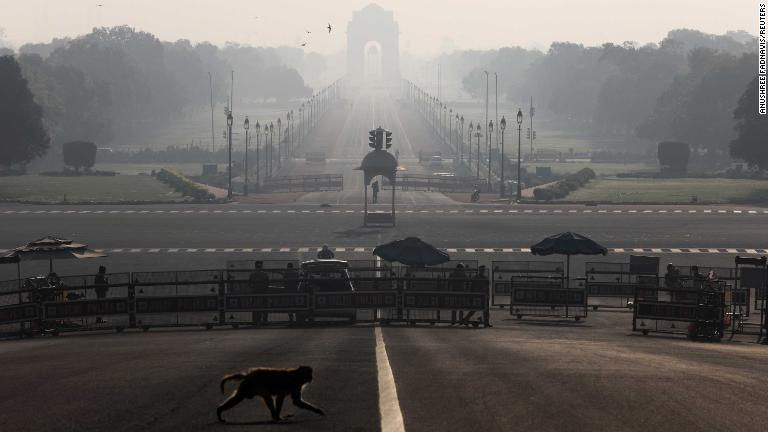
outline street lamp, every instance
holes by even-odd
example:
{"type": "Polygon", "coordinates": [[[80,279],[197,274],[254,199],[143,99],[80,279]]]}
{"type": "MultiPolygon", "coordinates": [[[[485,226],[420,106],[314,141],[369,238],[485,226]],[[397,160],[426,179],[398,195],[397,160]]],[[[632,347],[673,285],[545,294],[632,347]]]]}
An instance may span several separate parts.
{"type": "Polygon", "coordinates": [[[269,126],[270,140],[270,176],[272,171],[274,158],[274,153],[273,136],[274,126],[272,122],[271,121],[269,126]]]}
{"type": "Polygon", "coordinates": [[[281,126],[282,122],[279,116],[277,120],[278,136],[278,168],[281,168],[282,155],[281,144],[282,140],[281,139],[282,128],[281,126]]]}
{"type": "Polygon", "coordinates": [[[267,175],[264,176],[265,178],[272,177],[272,170],[269,165],[269,147],[267,147],[267,139],[269,136],[269,126],[264,122],[264,157],[267,158],[264,162],[264,167],[267,171],[267,175]]]}
{"type": "Polygon", "coordinates": [[[506,121],[503,115],[499,125],[500,126],[501,136],[501,153],[500,157],[501,165],[500,175],[501,179],[500,190],[500,197],[503,198],[505,193],[505,189],[504,166],[504,132],[506,128],[506,121]]]}
{"type": "Polygon", "coordinates": [[[295,115],[293,110],[291,110],[290,113],[290,139],[289,154],[288,152],[289,158],[293,156],[295,151],[294,144],[294,138],[295,134],[294,127],[295,119],[295,115]]]}
{"type": "Polygon", "coordinates": [[[244,196],[248,196],[248,152],[249,130],[250,125],[248,117],[246,116],[244,121],[245,137],[245,152],[244,175],[244,196]]]}
{"type": "Polygon", "coordinates": [[[232,129],[233,119],[232,112],[228,110],[226,120],[228,134],[228,193],[227,195],[228,199],[232,199],[232,129]]]}
{"type": "Polygon", "coordinates": [[[468,129],[468,134],[469,138],[468,143],[469,144],[468,149],[467,158],[468,156],[468,166],[470,170],[470,174],[471,173],[471,169],[472,157],[471,147],[474,128],[473,123],[470,121],[468,129]]]}
{"type": "Polygon", "coordinates": [[[451,109],[453,108],[449,109],[448,117],[449,123],[449,148],[452,148],[452,137],[453,133],[452,124],[452,116],[453,110],[451,109]]]}
{"type": "Polygon", "coordinates": [[[476,134],[475,134],[477,141],[477,155],[476,153],[477,159],[477,167],[476,176],[479,180],[480,172],[480,146],[479,141],[481,136],[482,136],[481,130],[481,126],[479,123],[476,128],[476,134]]]}
{"type": "Polygon", "coordinates": [[[463,136],[464,128],[464,119],[463,115],[462,115],[459,120],[460,124],[460,143],[456,145],[459,147],[459,152],[460,160],[462,159],[463,149],[463,144],[464,134],[463,136]]]}
{"type": "Polygon", "coordinates": [[[492,172],[491,168],[492,166],[491,139],[493,132],[494,127],[493,120],[490,120],[488,126],[487,142],[488,142],[487,148],[488,154],[488,183],[489,191],[493,190],[492,189],[492,180],[491,182],[492,172]]]}
{"type": "Polygon", "coordinates": [[[260,134],[261,126],[258,120],[255,125],[255,134],[257,138],[256,157],[256,180],[257,190],[260,190],[260,134]]]}
{"type": "Polygon", "coordinates": [[[521,198],[521,126],[523,119],[523,115],[520,107],[517,114],[518,132],[518,150],[517,173],[517,194],[516,201],[519,202],[521,198]]]}

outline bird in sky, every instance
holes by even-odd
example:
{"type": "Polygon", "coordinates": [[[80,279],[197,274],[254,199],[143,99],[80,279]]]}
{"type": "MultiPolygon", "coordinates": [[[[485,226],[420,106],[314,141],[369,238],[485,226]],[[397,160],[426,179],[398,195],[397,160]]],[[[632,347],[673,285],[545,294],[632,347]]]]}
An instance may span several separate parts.
{"type": "Polygon", "coordinates": [[[328,23],[327,30],[328,28],[328,33],[330,34],[332,30],[332,27],[330,23],[328,23]]]}
{"type": "Polygon", "coordinates": [[[311,31],[305,30],[307,34],[311,34],[311,31]]]}
{"type": "Polygon", "coordinates": [[[308,44],[305,42],[300,45],[303,47],[304,47],[308,44]]]}

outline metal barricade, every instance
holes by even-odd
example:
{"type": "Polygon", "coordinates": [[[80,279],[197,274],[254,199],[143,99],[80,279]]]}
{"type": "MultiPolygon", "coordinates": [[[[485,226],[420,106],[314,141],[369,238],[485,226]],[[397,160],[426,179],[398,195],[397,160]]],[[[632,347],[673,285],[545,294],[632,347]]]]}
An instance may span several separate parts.
{"type": "Polygon", "coordinates": [[[585,288],[564,287],[563,278],[559,277],[538,277],[528,276],[526,277],[511,277],[510,315],[515,316],[520,319],[526,316],[537,317],[547,317],[573,319],[577,321],[587,317],[587,301],[585,288]]]}
{"type": "Polygon", "coordinates": [[[502,309],[510,304],[512,288],[511,280],[513,277],[520,278],[533,277],[531,278],[548,277],[564,278],[564,263],[553,261],[493,261],[491,277],[492,282],[491,291],[491,306],[498,306],[502,309]]]}
{"type": "Polygon", "coordinates": [[[652,332],[685,334],[692,338],[699,336],[699,332],[703,330],[712,331],[707,337],[714,340],[718,340],[723,336],[725,312],[725,296],[723,292],[707,291],[694,291],[683,289],[658,289],[653,291],[637,292],[635,296],[632,326],[632,330],[647,335],[652,332]]]}

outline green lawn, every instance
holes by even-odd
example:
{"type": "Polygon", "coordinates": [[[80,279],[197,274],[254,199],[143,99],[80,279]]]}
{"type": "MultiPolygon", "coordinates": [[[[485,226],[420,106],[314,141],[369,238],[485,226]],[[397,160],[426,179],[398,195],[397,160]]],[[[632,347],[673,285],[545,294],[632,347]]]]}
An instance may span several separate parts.
{"type": "Polygon", "coordinates": [[[109,201],[164,201],[181,200],[182,196],[151,176],[141,175],[95,176],[67,177],[55,177],[32,175],[0,177],[0,200],[17,200],[50,202],[109,201]]]}
{"type": "Polygon", "coordinates": [[[689,203],[693,195],[697,196],[699,202],[750,202],[768,201],[768,180],[750,180],[711,178],[701,179],[697,178],[675,179],[631,179],[608,177],[595,179],[586,186],[568,195],[564,200],[571,201],[601,201],[624,202],[672,202],[689,203]]]}
{"type": "Polygon", "coordinates": [[[534,163],[524,163],[523,166],[528,168],[529,172],[535,172],[535,167],[551,167],[554,173],[564,175],[576,172],[586,167],[592,168],[599,177],[601,175],[606,176],[615,175],[621,173],[627,173],[641,171],[657,170],[659,167],[640,163],[603,163],[581,162],[536,162],[534,163]]]}
{"type": "MultiPolygon", "coordinates": [[[[93,168],[101,171],[113,171],[123,175],[150,174],[153,170],[158,171],[164,168],[172,169],[185,175],[201,175],[202,169],[202,163],[115,163],[97,163],[93,168]]],[[[225,167],[225,164],[221,164],[221,167],[225,167]]]]}

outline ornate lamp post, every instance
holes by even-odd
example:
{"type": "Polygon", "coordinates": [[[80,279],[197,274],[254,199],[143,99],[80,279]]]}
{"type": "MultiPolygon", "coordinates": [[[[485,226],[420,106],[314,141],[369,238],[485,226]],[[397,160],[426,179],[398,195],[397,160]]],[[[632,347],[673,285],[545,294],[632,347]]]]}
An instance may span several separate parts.
{"type": "Polygon", "coordinates": [[[523,121],[523,115],[520,107],[517,114],[518,132],[518,150],[517,173],[517,193],[516,200],[518,203],[521,199],[521,125],[523,121]]]}
{"type": "Polygon", "coordinates": [[[488,183],[489,193],[492,189],[492,162],[491,143],[491,139],[493,132],[494,127],[493,120],[490,120],[488,126],[487,142],[488,142],[487,146],[488,156],[488,183]]]}
{"type": "Polygon", "coordinates": [[[500,175],[501,179],[500,190],[500,197],[503,198],[505,193],[505,189],[504,166],[504,132],[506,128],[506,121],[503,115],[499,125],[500,126],[501,136],[501,153],[500,158],[501,164],[500,175]]]}
{"type": "Polygon", "coordinates": [[[248,154],[249,128],[250,124],[247,115],[244,121],[245,137],[245,151],[244,174],[244,196],[248,196],[248,154]]]}
{"type": "Polygon", "coordinates": [[[282,126],[281,128],[282,123],[280,118],[279,116],[277,120],[278,136],[278,168],[281,168],[282,156],[282,139],[281,141],[282,126]]]}
{"type": "Polygon", "coordinates": [[[452,123],[452,116],[453,110],[451,109],[453,108],[449,109],[448,118],[449,128],[449,148],[453,148],[452,139],[453,134],[452,123]]]}
{"type": "Polygon", "coordinates": [[[477,160],[477,167],[476,176],[479,180],[480,170],[480,145],[479,141],[481,136],[482,136],[481,130],[481,126],[479,123],[476,128],[476,131],[475,136],[477,140],[477,154],[476,152],[477,160]]]}
{"type": "Polygon", "coordinates": [[[471,171],[472,155],[471,147],[474,128],[472,121],[471,123],[470,121],[468,129],[469,143],[467,155],[468,159],[468,165],[471,171]]]}
{"type": "Polygon", "coordinates": [[[270,176],[272,173],[273,169],[274,155],[273,134],[274,130],[274,126],[272,122],[270,122],[269,129],[270,139],[269,137],[270,147],[270,176]]]}
{"type": "Polygon", "coordinates": [[[255,133],[257,138],[256,157],[256,182],[257,190],[260,190],[260,134],[261,126],[258,120],[255,125],[255,133]]]}
{"type": "Polygon", "coordinates": [[[228,199],[232,199],[232,129],[233,119],[232,112],[228,110],[226,119],[228,140],[228,193],[227,195],[228,199]]]}
{"type": "Polygon", "coordinates": [[[265,160],[266,178],[271,177],[271,164],[269,158],[269,147],[267,146],[268,142],[269,132],[269,126],[265,123],[263,127],[264,133],[264,138],[265,160]]]}
{"type": "Polygon", "coordinates": [[[459,142],[457,145],[458,149],[459,147],[459,152],[460,160],[461,160],[463,156],[464,136],[463,134],[464,130],[464,119],[463,115],[462,115],[459,120],[460,128],[460,133],[459,142]]]}

